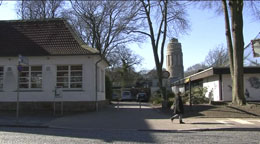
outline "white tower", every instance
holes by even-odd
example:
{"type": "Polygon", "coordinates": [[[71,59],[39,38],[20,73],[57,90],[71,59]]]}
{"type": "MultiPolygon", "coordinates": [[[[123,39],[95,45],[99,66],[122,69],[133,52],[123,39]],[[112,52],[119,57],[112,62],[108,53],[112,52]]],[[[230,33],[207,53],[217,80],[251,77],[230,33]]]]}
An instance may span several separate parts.
{"type": "Polygon", "coordinates": [[[169,43],[167,47],[166,64],[166,68],[167,70],[170,74],[170,78],[174,81],[180,79],[184,77],[183,59],[183,57],[181,45],[182,44],[178,42],[178,39],[172,38],[169,43]]]}

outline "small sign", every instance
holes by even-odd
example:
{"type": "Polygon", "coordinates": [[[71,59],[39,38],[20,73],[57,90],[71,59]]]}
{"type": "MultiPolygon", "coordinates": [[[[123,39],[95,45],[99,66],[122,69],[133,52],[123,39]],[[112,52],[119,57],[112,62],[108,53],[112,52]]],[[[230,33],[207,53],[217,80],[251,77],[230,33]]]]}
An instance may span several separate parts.
{"type": "Polygon", "coordinates": [[[57,87],[59,86],[55,87],[55,98],[62,98],[63,96],[63,94],[62,87],[57,87]]]}
{"type": "Polygon", "coordinates": [[[251,41],[253,50],[254,57],[260,57],[260,39],[256,39],[251,41]]]}
{"type": "Polygon", "coordinates": [[[18,65],[18,71],[21,72],[22,70],[22,66],[20,65],[18,65]]]}
{"type": "Polygon", "coordinates": [[[28,65],[29,65],[29,61],[28,58],[21,55],[17,56],[20,58],[18,60],[19,64],[28,65]]]}
{"type": "Polygon", "coordinates": [[[168,71],[163,71],[162,74],[163,78],[169,78],[170,74],[168,71]]]}

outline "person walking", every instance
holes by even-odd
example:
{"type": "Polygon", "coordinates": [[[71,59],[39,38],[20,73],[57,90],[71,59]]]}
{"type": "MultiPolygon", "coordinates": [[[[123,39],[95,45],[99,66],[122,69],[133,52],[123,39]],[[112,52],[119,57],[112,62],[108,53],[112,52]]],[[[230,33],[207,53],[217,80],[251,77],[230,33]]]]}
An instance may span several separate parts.
{"type": "Polygon", "coordinates": [[[174,114],[171,118],[172,123],[174,119],[178,117],[179,117],[179,122],[180,124],[184,124],[183,120],[182,122],[182,118],[184,111],[183,103],[182,101],[181,94],[179,91],[176,97],[175,96],[174,110],[174,114]]]}

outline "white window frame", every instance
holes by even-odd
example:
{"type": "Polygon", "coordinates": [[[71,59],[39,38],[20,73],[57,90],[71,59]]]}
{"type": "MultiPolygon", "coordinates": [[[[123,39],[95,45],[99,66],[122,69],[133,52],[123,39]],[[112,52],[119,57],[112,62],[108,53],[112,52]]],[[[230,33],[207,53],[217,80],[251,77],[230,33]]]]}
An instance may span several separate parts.
{"type": "Polygon", "coordinates": [[[57,65],[56,68],[56,85],[57,87],[61,87],[66,90],[66,89],[73,90],[81,90],[83,87],[83,65],[79,64],[75,64],[75,65],[57,65]],[[58,76],[58,72],[68,72],[68,82],[62,82],[58,82],[58,78],[65,78],[65,76],[58,76]],[[76,78],[76,77],[80,78],[81,77],[81,82],[73,82],[71,81],[72,77],[76,78]],[[74,66],[81,66],[81,70],[71,70],[71,67],[74,66]],[[81,84],[81,87],[79,88],[72,88],[71,85],[72,84],[74,83],[75,84],[81,84]],[[72,72],[81,72],[81,76],[72,76],[71,75],[72,72]],[[64,66],[68,67],[68,70],[58,70],[58,67],[60,66],[64,66]],[[67,83],[68,87],[64,87],[57,84],[59,83],[60,84],[65,84],[67,83]]]}
{"type": "Polygon", "coordinates": [[[33,65],[31,66],[22,66],[24,67],[28,67],[28,71],[27,71],[22,70],[22,71],[18,73],[20,74],[19,77],[19,88],[23,90],[33,89],[34,90],[41,90],[43,87],[43,69],[42,65],[33,65]],[[34,72],[41,73],[41,78],[40,76],[41,82],[41,87],[36,88],[32,88],[32,83],[33,85],[32,78],[32,73],[34,72]],[[32,67],[41,67],[41,71],[32,71],[32,67]],[[28,72],[28,77],[26,76],[21,76],[21,73],[23,72],[28,72]],[[23,84],[28,84],[28,88],[24,88],[20,86],[21,85],[23,84]],[[28,78],[28,82],[23,82],[20,80],[24,78],[28,78]]]}
{"type": "Polygon", "coordinates": [[[4,79],[4,67],[2,66],[0,66],[1,69],[2,67],[2,72],[0,69],[0,90],[4,89],[3,88],[3,85],[4,81],[3,83],[4,79]]]}

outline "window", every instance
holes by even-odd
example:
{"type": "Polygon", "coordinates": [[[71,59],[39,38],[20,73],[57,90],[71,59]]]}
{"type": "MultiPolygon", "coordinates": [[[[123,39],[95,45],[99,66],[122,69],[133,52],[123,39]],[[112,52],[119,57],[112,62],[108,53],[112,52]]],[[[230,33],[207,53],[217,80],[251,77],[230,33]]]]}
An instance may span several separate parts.
{"type": "Polygon", "coordinates": [[[0,67],[0,89],[4,88],[3,87],[3,76],[4,72],[3,71],[3,67],[0,67]]]}
{"type": "Polygon", "coordinates": [[[19,88],[42,88],[42,66],[24,66],[23,65],[22,70],[19,74],[19,88]]]}
{"type": "Polygon", "coordinates": [[[82,65],[63,65],[61,66],[57,66],[57,82],[56,86],[64,88],[82,88],[82,65]]]}

